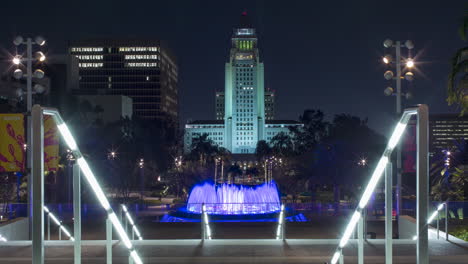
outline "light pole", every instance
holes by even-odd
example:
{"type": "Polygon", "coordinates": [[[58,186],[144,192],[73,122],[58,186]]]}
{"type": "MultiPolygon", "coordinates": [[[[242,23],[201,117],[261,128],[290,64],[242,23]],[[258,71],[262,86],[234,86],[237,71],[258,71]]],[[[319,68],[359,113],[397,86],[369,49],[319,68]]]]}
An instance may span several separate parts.
{"type": "MultiPolygon", "coordinates": [[[[386,39],[383,44],[386,49],[395,49],[395,60],[393,60],[391,55],[386,54],[383,58],[384,63],[390,66],[394,65],[396,72],[396,77],[392,70],[387,70],[384,74],[384,78],[389,81],[395,80],[396,84],[396,91],[390,86],[383,91],[386,96],[396,95],[396,110],[397,118],[399,118],[402,112],[402,104],[401,100],[403,95],[408,100],[412,96],[410,92],[402,93],[401,80],[404,79],[411,82],[414,78],[414,74],[410,71],[414,66],[414,60],[409,56],[406,58],[402,58],[401,53],[401,47],[406,48],[410,50],[414,48],[414,43],[410,40],[406,40],[403,45],[401,41],[393,41],[389,39],[386,39]],[[403,77],[402,72],[406,71],[403,77]]],[[[401,191],[402,181],[401,147],[397,145],[396,153],[397,152],[396,163],[397,169],[396,171],[397,175],[396,194],[396,204],[397,222],[401,213],[402,201],[401,191]]]]}
{"type": "MultiPolygon", "coordinates": [[[[24,75],[21,69],[17,68],[13,74],[16,79],[20,79],[25,76],[27,82],[26,89],[27,120],[27,126],[26,131],[27,135],[26,140],[27,165],[28,177],[28,205],[29,227],[29,234],[31,234],[32,226],[31,215],[32,217],[32,208],[31,204],[32,198],[32,190],[31,167],[32,161],[31,157],[32,133],[31,113],[33,101],[32,97],[33,93],[32,81],[33,77],[40,79],[44,77],[44,72],[39,69],[35,70],[32,74],[32,62],[35,61],[44,62],[46,58],[42,52],[37,52],[36,57],[33,57],[32,46],[35,45],[43,46],[46,42],[44,38],[38,35],[33,41],[30,37],[25,40],[20,35],[14,39],[13,43],[15,46],[26,45],[26,57],[19,55],[14,56],[12,60],[13,64],[20,66],[24,62],[26,62],[26,75],[24,75]]],[[[44,87],[36,83],[35,87],[36,93],[40,93],[44,91],[44,87]]],[[[21,97],[23,95],[23,91],[21,88],[16,94],[21,97]]]]}
{"type": "Polygon", "coordinates": [[[217,168],[219,160],[219,158],[215,158],[215,167],[214,180],[214,184],[216,187],[217,183],[217,168]]]}
{"type": "Polygon", "coordinates": [[[143,201],[143,197],[144,181],[144,159],[142,158],[140,158],[139,163],[140,180],[140,197],[143,201]]]}

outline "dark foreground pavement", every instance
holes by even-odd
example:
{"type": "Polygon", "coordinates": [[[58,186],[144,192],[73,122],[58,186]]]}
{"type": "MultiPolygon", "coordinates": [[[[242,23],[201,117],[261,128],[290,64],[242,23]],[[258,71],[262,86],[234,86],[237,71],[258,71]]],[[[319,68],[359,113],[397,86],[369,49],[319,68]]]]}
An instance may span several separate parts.
{"type": "MultiPolygon", "coordinates": [[[[136,247],[144,263],[322,263],[329,262],[338,242],[336,239],[294,239],[283,241],[268,239],[233,239],[227,240],[217,239],[203,242],[197,239],[189,240],[151,240],[135,241],[136,247]]],[[[464,264],[468,263],[468,242],[461,242],[453,243],[442,240],[430,240],[430,263],[437,263],[464,264]]],[[[31,263],[31,245],[29,241],[17,241],[13,242],[2,243],[0,247],[0,263],[31,263]]],[[[73,249],[72,242],[66,241],[52,241],[46,243],[46,256],[45,263],[73,263],[73,249]]],[[[105,263],[105,241],[83,241],[82,263],[105,263]]],[[[394,263],[416,263],[414,241],[408,240],[394,240],[394,263]]],[[[384,241],[380,239],[368,241],[365,247],[365,263],[384,263],[384,241]]],[[[113,263],[128,263],[128,252],[120,242],[114,240],[113,251],[113,263]]],[[[350,241],[344,252],[345,258],[345,263],[357,263],[357,249],[355,241],[350,241]]]]}

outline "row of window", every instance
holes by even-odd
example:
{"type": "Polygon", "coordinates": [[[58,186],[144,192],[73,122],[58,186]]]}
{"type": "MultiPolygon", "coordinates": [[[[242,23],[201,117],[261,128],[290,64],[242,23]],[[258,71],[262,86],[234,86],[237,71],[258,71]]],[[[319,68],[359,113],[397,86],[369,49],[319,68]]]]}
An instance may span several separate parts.
{"type": "Polygon", "coordinates": [[[127,60],[158,60],[160,59],[159,55],[153,54],[138,54],[136,55],[125,55],[124,59],[125,58],[127,60]]]}
{"type": "Polygon", "coordinates": [[[159,47],[120,47],[118,48],[119,52],[138,52],[145,51],[156,52],[160,51],[159,47]]]}

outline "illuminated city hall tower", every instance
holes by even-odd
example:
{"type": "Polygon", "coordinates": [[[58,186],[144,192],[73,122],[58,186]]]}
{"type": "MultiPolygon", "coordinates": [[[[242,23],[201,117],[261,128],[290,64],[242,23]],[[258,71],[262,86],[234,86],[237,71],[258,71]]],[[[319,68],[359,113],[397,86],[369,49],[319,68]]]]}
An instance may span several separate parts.
{"type": "Polygon", "coordinates": [[[264,139],[265,115],[264,102],[264,67],[260,59],[257,43],[257,38],[255,30],[248,21],[246,14],[242,14],[240,27],[235,29],[231,41],[231,45],[229,61],[225,65],[225,116],[224,114],[225,129],[224,146],[233,153],[255,153],[255,150],[257,142],[264,139]]]}

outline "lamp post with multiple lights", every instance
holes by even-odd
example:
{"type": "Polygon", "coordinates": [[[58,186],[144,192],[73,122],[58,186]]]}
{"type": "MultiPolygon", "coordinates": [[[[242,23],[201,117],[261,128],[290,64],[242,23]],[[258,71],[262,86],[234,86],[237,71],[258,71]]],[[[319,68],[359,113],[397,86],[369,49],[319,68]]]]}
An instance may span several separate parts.
{"type": "MultiPolygon", "coordinates": [[[[33,45],[44,46],[46,42],[44,38],[38,35],[33,41],[31,37],[26,39],[20,36],[19,36],[14,39],[13,43],[15,46],[26,45],[26,57],[18,54],[13,57],[12,63],[18,67],[13,74],[16,79],[26,78],[27,85],[26,86],[26,95],[27,117],[27,130],[26,128],[27,135],[26,140],[27,166],[28,174],[31,175],[30,171],[32,162],[31,149],[30,147],[32,142],[32,132],[31,113],[33,101],[32,94],[33,96],[33,89],[32,85],[33,77],[39,79],[44,78],[44,72],[38,68],[32,73],[33,62],[43,62],[47,59],[42,51],[38,51],[33,58],[33,45]],[[26,74],[24,75],[20,67],[25,61],[26,65],[26,74]]],[[[32,209],[31,205],[32,197],[32,181],[29,175],[28,180],[28,216],[32,216],[32,209]]],[[[35,93],[43,93],[45,89],[43,85],[37,84],[34,87],[35,93]]],[[[24,92],[21,88],[15,93],[20,97],[22,97],[24,92]]],[[[32,221],[29,221],[29,229],[31,235],[32,225],[31,227],[32,221]]]]}
{"type": "MultiPolygon", "coordinates": [[[[395,60],[393,60],[392,55],[386,54],[383,58],[383,62],[396,70],[396,76],[393,71],[389,69],[384,74],[384,78],[389,81],[393,82],[393,79],[396,83],[396,92],[393,87],[389,86],[383,91],[386,96],[396,95],[396,110],[397,118],[399,118],[402,113],[402,96],[405,96],[406,99],[410,99],[412,95],[409,91],[403,94],[401,84],[402,78],[410,82],[414,80],[414,74],[410,71],[415,65],[413,58],[410,56],[403,58],[401,54],[401,48],[405,48],[409,51],[413,49],[415,44],[410,40],[406,40],[403,45],[401,41],[395,41],[388,39],[386,39],[383,44],[386,49],[391,50],[395,49],[395,60]]],[[[399,217],[401,212],[402,200],[401,194],[402,178],[401,148],[398,146],[396,150],[397,153],[396,162],[397,169],[396,200],[397,209],[396,207],[397,217],[399,217]]]]}

